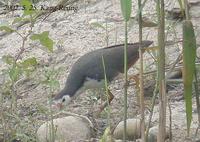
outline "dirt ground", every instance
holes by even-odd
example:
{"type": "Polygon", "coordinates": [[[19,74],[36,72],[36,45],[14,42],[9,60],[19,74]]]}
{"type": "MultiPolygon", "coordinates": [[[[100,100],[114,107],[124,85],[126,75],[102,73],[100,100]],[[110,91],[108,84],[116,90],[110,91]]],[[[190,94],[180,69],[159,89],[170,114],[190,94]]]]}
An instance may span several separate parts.
{"type": "MultiPolygon", "coordinates": [[[[50,92],[47,87],[39,83],[44,79],[45,70],[60,70],[57,79],[60,83],[60,89],[62,88],[72,65],[79,57],[90,51],[105,47],[106,45],[105,31],[101,28],[93,26],[91,23],[96,21],[104,25],[108,23],[108,45],[123,43],[124,39],[124,30],[119,1],[115,0],[108,1],[106,0],[89,0],[84,4],[81,2],[73,6],[78,6],[78,11],[58,11],[53,13],[48,17],[45,20],[39,19],[33,29],[34,33],[40,33],[44,31],[49,31],[50,35],[54,42],[54,52],[51,53],[44,51],[42,46],[36,42],[31,41],[29,40],[26,45],[26,52],[22,55],[22,59],[33,56],[37,58],[40,65],[35,72],[31,75],[30,79],[23,80],[17,85],[18,103],[19,118],[24,122],[20,125],[27,131],[28,135],[34,135],[39,126],[45,121],[48,120],[48,115],[43,112],[47,110],[48,95],[50,92]]],[[[195,141],[194,138],[195,132],[198,125],[197,115],[195,101],[195,97],[193,100],[193,118],[191,128],[191,136],[189,140],[186,136],[186,123],[184,103],[183,99],[176,99],[183,95],[182,84],[179,85],[173,85],[173,89],[169,89],[169,101],[172,111],[172,126],[173,142],[186,142],[195,141]]],[[[99,103],[95,101],[97,92],[95,91],[86,91],[74,100],[65,110],[68,111],[87,116],[94,108],[98,107],[99,103]]],[[[110,84],[110,89],[115,96],[115,97],[111,105],[111,118],[114,125],[123,119],[123,79],[118,79],[110,84]]],[[[0,38],[0,69],[2,70],[8,67],[2,60],[2,56],[8,54],[15,55],[19,52],[19,48],[21,44],[21,40],[19,36],[14,33],[1,37],[0,38]]],[[[128,91],[128,118],[139,117],[139,109],[136,95],[137,93],[136,88],[131,82],[128,91]]],[[[166,31],[168,41],[175,41],[182,38],[182,24],[173,20],[166,20],[166,27],[174,27],[166,31]]],[[[200,2],[192,6],[190,10],[197,37],[197,43],[200,44],[199,32],[200,16],[200,2]]],[[[166,61],[169,66],[181,52],[181,44],[176,44],[172,45],[166,46],[166,61]]],[[[144,17],[150,17],[151,21],[156,21],[156,13],[155,11],[156,5],[154,1],[148,1],[143,11],[144,17]]],[[[143,39],[153,40],[155,46],[157,42],[157,27],[143,28],[143,39]]],[[[94,118],[97,124],[98,133],[96,138],[100,137],[107,124],[106,114],[104,111],[99,117],[94,118]]],[[[134,21],[129,30],[129,43],[138,42],[138,25],[136,21],[134,21]]],[[[21,14],[20,10],[13,13],[9,13],[0,15],[0,24],[8,23],[21,14]]],[[[155,70],[152,57],[147,53],[144,54],[145,62],[145,72],[155,70]]],[[[153,117],[153,123],[154,125],[158,124],[158,115],[159,113],[158,104],[156,104],[153,117]]],[[[166,2],[166,9],[169,10],[179,5],[174,0],[166,2]]],[[[146,99],[146,106],[147,108],[145,112],[148,119],[151,96],[146,98],[146,99]]],[[[129,75],[133,75],[138,73],[138,67],[137,63],[134,67],[129,70],[129,75]]],[[[137,11],[137,5],[134,0],[133,7],[132,17],[136,15],[137,11]]],[[[29,27],[26,25],[18,29],[20,33],[25,32],[29,27]]],[[[7,76],[0,76],[0,84],[2,85],[5,81],[7,76]]],[[[153,79],[147,76],[145,82],[153,79]]],[[[167,110],[167,114],[169,117],[169,110],[167,110]]],[[[54,93],[59,92],[58,88],[54,93]]],[[[5,101],[4,106],[6,107],[7,103],[5,101]]],[[[200,131],[197,136],[200,137],[200,131]]],[[[167,119],[167,123],[169,126],[169,122],[167,119]]]]}

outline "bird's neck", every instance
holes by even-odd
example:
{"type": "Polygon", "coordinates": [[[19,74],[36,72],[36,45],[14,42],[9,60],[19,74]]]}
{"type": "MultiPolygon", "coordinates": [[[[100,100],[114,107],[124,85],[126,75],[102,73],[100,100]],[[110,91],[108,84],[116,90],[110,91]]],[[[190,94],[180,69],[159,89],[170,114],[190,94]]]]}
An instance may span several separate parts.
{"type": "Polygon", "coordinates": [[[80,72],[75,69],[74,71],[73,68],[68,76],[67,81],[66,81],[64,89],[60,92],[63,94],[67,94],[71,97],[75,96],[80,89],[81,89],[85,79],[81,72],[80,72]]]}

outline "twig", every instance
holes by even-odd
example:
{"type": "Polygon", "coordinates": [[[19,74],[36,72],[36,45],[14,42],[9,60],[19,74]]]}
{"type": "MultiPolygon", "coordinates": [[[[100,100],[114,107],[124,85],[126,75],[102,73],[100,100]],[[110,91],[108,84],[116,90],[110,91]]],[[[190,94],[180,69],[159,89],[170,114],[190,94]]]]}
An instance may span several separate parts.
{"type": "Polygon", "coordinates": [[[30,27],[31,29],[30,28],[29,32],[26,36],[22,36],[17,30],[16,32],[22,39],[22,45],[19,52],[16,57],[15,60],[15,64],[23,53],[24,53],[25,49],[25,42],[27,41],[28,35],[29,37],[32,32],[33,25],[32,22],[30,27]]]}
{"type": "MultiPolygon", "coordinates": [[[[153,93],[152,104],[151,106],[149,118],[146,130],[146,136],[145,136],[147,139],[149,131],[150,127],[153,114],[154,107],[155,105],[155,101],[157,97],[158,93],[158,79],[157,80],[156,78],[156,83],[155,88],[153,93]]],[[[157,78],[158,78],[158,74],[157,73],[157,78]]]]}
{"type": "Polygon", "coordinates": [[[170,142],[172,142],[172,113],[171,106],[168,98],[168,102],[169,114],[169,138],[170,142]]]}
{"type": "Polygon", "coordinates": [[[158,32],[158,44],[159,48],[158,57],[159,60],[158,65],[158,71],[159,89],[159,126],[158,132],[159,130],[157,137],[157,141],[159,142],[163,142],[165,141],[166,129],[166,90],[165,73],[165,7],[164,9],[165,5],[164,0],[157,0],[157,4],[158,20],[159,27],[158,32]]]}
{"type": "Polygon", "coordinates": [[[143,73],[143,56],[141,44],[142,44],[142,22],[143,24],[142,19],[142,7],[141,0],[138,0],[138,8],[140,9],[138,14],[139,30],[139,40],[140,44],[139,49],[140,67],[140,71],[139,76],[140,76],[139,80],[141,81],[139,81],[140,87],[140,109],[141,119],[140,123],[141,127],[141,138],[143,142],[146,142],[145,131],[145,117],[144,112],[145,108],[144,99],[144,88],[143,73]]]}
{"type": "Polygon", "coordinates": [[[200,126],[199,124],[195,132],[195,137],[197,137],[198,132],[200,128],[200,126]]]}
{"type": "Polygon", "coordinates": [[[195,78],[195,83],[194,84],[195,90],[196,104],[197,108],[198,120],[199,125],[198,123],[198,127],[195,134],[197,137],[198,130],[200,127],[200,108],[199,95],[198,85],[198,81],[196,69],[195,70],[194,74],[195,78]]]}
{"type": "Polygon", "coordinates": [[[183,54],[179,54],[179,55],[174,62],[170,68],[166,75],[166,78],[168,78],[170,74],[174,69],[175,68],[177,63],[179,63],[180,59],[181,61],[182,55],[183,54]]]}

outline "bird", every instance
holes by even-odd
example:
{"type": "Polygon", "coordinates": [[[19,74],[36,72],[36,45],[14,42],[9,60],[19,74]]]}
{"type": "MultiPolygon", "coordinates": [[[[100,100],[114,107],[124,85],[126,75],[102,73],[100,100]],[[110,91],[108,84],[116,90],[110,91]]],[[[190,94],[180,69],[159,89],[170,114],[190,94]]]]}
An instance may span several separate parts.
{"type": "MultiPolygon", "coordinates": [[[[98,88],[102,88],[104,87],[104,83],[105,73],[108,83],[109,83],[114,80],[119,74],[123,74],[124,72],[124,44],[118,44],[120,45],[116,45],[103,48],[92,51],[82,56],[73,64],[69,74],[66,81],[64,88],[58,93],[53,97],[52,104],[55,107],[60,109],[69,104],[73,98],[88,89],[98,88]],[[104,65],[103,67],[103,62],[104,60],[104,65]],[[105,70],[104,72],[104,68],[105,66],[105,70]],[[103,60],[102,59],[103,56],[103,60]]],[[[137,43],[128,43],[127,46],[127,65],[128,69],[133,65],[135,64],[139,57],[139,52],[140,42],[135,42],[137,43]]],[[[145,47],[149,47],[153,42],[154,41],[145,40],[141,42],[141,47],[143,48],[145,47]]]]}

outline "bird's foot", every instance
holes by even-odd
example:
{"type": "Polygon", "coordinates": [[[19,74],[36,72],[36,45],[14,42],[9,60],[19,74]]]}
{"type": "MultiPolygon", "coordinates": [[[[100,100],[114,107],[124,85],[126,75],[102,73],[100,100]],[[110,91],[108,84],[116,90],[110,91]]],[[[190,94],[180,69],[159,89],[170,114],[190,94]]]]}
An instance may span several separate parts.
{"type": "Polygon", "coordinates": [[[95,116],[99,116],[104,109],[109,105],[110,105],[111,101],[113,100],[114,96],[110,91],[109,89],[108,91],[108,101],[106,101],[99,107],[97,111],[95,111],[95,116]]]}
{"type": "Polygon", "coordinates": [[[128,76],[128,81],[130,85],[130,80],[134,80],[134,81],[136,85],[136,87],[139,87],[139,79],[138,74],[136,75],[132,75],[128,76]]]}

